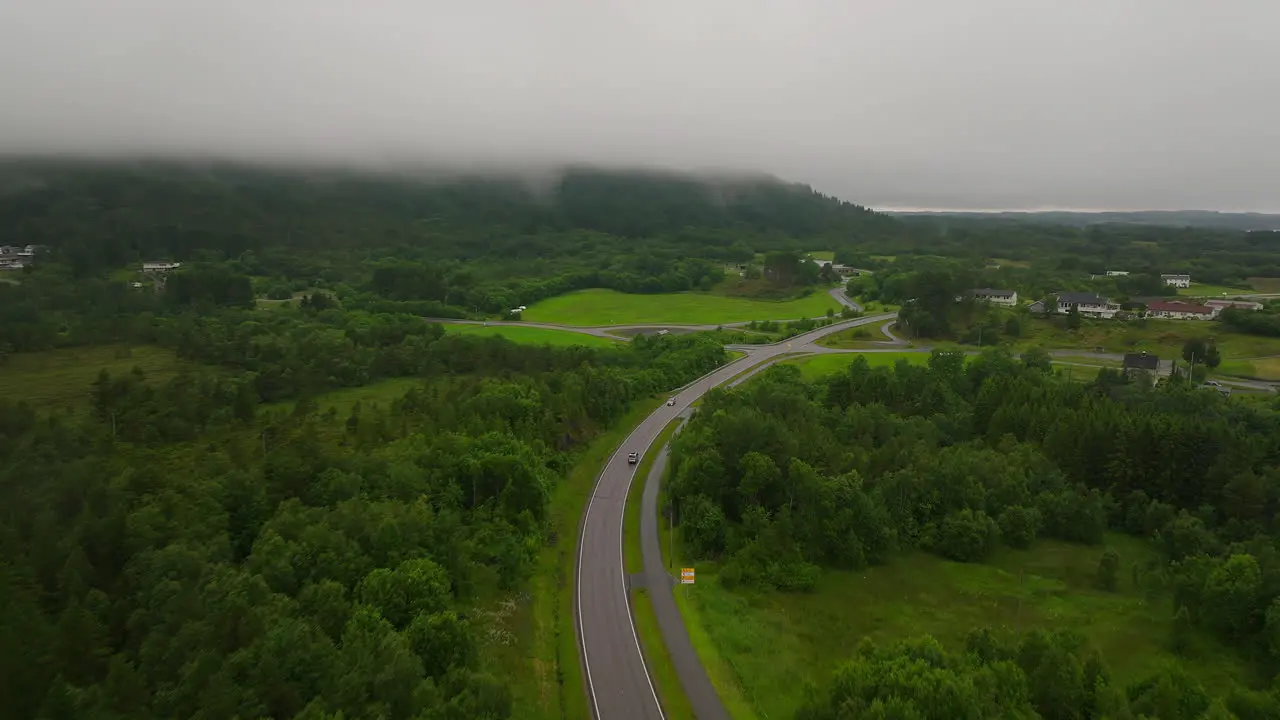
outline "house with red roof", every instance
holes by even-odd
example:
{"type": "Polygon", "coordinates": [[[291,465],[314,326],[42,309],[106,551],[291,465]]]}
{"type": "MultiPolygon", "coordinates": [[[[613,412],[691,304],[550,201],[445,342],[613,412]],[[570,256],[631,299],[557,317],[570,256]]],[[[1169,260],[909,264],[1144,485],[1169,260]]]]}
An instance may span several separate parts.
{"type": "Polygon", "coordinates": [[[1189,319],[1210,320],[1216,317],[1218,310],[1204,305],[1175,301],[1158,300],[1147,303],[1147,313],[1148,317],[1172,319],[1189,319]]]}

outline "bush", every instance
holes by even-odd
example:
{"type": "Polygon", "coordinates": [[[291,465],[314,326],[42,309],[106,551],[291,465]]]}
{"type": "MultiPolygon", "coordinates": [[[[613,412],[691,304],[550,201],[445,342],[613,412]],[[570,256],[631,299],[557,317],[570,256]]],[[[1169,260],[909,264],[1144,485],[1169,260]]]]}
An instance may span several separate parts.
{"type": "Polygon", "coordinates": [[[965,509],[951,514],[944,519],[939,528],[936,536],[935,551],[943,557],[963,562],[972,562],[982,560],[994,549],[1000,531],[995,521],[983,512],[965,509]]]}
{"type": "Polygon", "coordinates": [[[1111,548],[1104,552],[1099,561],[1097,570],[1096,583],[1099,588],[1113,593],[1118,587],[1118,573],[1120,565],[1120,558],[1117,552],[1111,548]]]}
{"type": "Polygon", "coordinates": [[[1010,547],[1018,549],[1025,549],[1031,546],[1036,539],[1041,525],[1041,516],[1038,510],[1017,505],[1006,508],[1000,515],[998,523],[1001,531],[1001,537],[1004,543],[1010,547]]]}

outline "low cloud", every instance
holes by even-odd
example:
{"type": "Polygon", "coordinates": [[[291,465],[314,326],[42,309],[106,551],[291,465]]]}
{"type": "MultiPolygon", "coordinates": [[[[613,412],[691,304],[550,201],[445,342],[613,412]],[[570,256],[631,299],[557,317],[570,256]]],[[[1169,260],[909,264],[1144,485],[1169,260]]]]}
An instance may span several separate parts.
{"type": "Polygon", "coordinates": [[[0,7],[0,153],[195,155],[247,160],[492,166],[577,162],[770,172],[872,206],[1280,209],[1280,46],[1273,41],[1280,5],[1270,0],[1125,0],[1073,3],[991,0],[834,3],[826,0],[544,0],[400,1],[300,0],[218,3],[193,0],[19,0],[0,7]]]}

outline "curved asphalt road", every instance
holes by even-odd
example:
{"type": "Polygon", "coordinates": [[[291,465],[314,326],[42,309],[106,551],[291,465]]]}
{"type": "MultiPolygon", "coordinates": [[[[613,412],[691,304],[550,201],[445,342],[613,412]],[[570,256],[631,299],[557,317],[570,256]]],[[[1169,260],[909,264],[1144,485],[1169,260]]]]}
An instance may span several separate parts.
{"type": "MultiPolygon", "coordinates": [[[[626,497],[636,470],[627,461],[628,452],[645,453],[663,428],[709,390],[728,381],[748,368],[759,368],[785,354],[803,352],[822,336],[858,325],[882,322],[894,315],[886,314],[836,323],[772,345],[751,346],[743,349],[748,355],[723,366],[674,393],[675,406],[664,405],[639,424],[612,455],[600,476],[581,523],[576,585],[575,611],[588,699],[597,720],[647,720],[665,717],[645,665],[633,623],[623,559],[623,521],[626,497]]],[[[686,635],[673,638],[670,631],[685,629],[670,593],[653,592],[652,597],[667,646],[698,718],[723,718],[727,716],[686,635]]]]}

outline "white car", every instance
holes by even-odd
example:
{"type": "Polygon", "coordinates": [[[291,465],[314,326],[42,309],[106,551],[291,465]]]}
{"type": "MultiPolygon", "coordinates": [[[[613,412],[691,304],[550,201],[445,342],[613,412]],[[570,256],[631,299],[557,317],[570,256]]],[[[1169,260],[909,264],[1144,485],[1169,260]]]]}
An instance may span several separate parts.
{"type": "Polygon", "coordinates": [[[675,404],[675,399],[673,398],[669,398],[667,402],[667,406],[674,406],[675,404]]]}
{"type": "Polygon", "coordinates": [[[638,457],[639,457],[637,452],[630,452],[628,458],[628,464],[636,464],[638,461],[638,457]]]}

